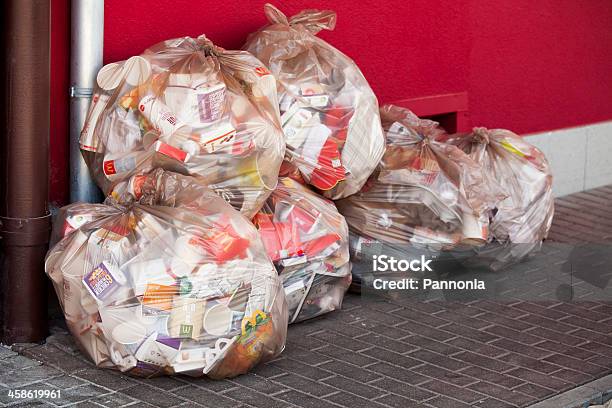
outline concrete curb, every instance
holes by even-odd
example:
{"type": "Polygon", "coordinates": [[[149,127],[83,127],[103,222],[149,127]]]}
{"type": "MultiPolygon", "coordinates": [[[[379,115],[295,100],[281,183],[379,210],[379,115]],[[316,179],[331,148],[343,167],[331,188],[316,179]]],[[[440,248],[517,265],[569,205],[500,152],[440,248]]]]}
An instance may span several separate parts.
{"type": "Polygon", "coordinates": [[[528,408],[585,408],[597,404],[603,404],[612,399],[612,374],[606,376],[583,385],[563,393],[529,406],[528,408]]]}

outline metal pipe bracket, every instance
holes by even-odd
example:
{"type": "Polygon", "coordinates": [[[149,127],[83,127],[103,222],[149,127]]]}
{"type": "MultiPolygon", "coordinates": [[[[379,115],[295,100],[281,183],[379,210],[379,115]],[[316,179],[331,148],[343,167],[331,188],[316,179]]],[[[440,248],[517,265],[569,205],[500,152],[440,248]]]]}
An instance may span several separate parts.
{"type": "Polygon", "coordinates": [[[29,247],[46,245],[49,241],[51,228],[51,212],[41,217],[25,218],[15,218],[0,216],[0,244],[4,245],[29,247]]]}

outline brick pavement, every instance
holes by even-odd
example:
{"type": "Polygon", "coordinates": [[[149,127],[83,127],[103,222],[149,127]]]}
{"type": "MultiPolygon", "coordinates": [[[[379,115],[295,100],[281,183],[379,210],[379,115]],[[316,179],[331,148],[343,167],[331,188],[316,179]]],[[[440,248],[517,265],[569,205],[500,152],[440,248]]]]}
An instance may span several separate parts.
{"type": "Polygon", "coordinates": [[[397,299],[382,299],[347,295],[342,310],[318,319],[291,326],[285,352],[276,360],[255,369],[253,373],[222,382],[182,377],[144,380],[125,376],[112,371],[96,369],[81,356],[69,335],[58,326],[45,345],[24,345],[17,348],[19,354],[0,347],[0,404],[19,403],[7,397],[8,389],[61,389],[61,399],[23,402],[21,406],[130,407],[402,407],[480,407],[485,408],[524,407],[608,374],[612,372],[612,304],[605,300],[609,269],[605,258],[612,253],[612,187],[604,187],[557,200],[557,211],[549,245],[543,252],[522,266],[521,275],[507,275],[500,281],[521,277],[543,297],[522,297],[510,290],[503,298],[464,301],[397,299]],[[594,276],[574,276],[568,282],[574,302],[561,302],[563,293],[551,291],[550,278],[559,275],[568,259],[582,262],[586,260],[602,271],[594,276]]]}

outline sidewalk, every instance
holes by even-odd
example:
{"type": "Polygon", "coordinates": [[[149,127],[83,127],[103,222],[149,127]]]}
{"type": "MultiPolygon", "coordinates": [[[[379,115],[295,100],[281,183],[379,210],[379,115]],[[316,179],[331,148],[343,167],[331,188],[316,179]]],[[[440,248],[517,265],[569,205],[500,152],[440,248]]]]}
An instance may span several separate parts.
{"type": "Polygon", "coordinates": [[[507,300],[478,300],[467,302],[396,300],[378,300],[347,294],[343,310],[315,320],[291,326],[286,349],[279,359],[259,367],[252,373],[225,382],[184,377],[143,380],[95,368],[80,355],[70,336],[59,327],[44,345],[23,345],[14,352],[0,347],[0,403],[19,406],[134,407],[350,407],[428,407],[447,408],[480,407],[484,408],[525,407],[612,373],[612,303],[592,299],[602,294],[611,278],[606,256],[612,262],[612,185],[558,199],[550,243],[541,254],[528,261],[529,286],[539,288],[539,276],[550,276],[569,259],[589,263],[606,271],[589,278],[577,276],[568,283],[569,292],[547,293],[543,301],[524,301],[509,295],[507,300]],[[24,402],[9,398],[8,391],[17,389],[46,390],[61,389],[61,398],[24,402]],[[572,296],[574,303],[561,302],[564,296],[572,296]],[[568,252],[562,263],[559,256],[563,251],[568,252]]]}

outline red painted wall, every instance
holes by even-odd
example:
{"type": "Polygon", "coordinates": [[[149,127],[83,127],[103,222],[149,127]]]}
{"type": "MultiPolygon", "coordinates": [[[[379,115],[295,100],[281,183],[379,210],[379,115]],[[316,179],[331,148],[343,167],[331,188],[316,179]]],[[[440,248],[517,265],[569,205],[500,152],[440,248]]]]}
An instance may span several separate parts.
{"type": "MultiPolygon", "coordinates": [[[[336,31],[320,33],[322,37],[354,59],[361,68],[382,103],[408,98],[468,91],[471,120],[474,125],[509,128],[522,133],[560,128],[612,119],[612,2],[608,0],[537,0],[503,0],[497,1],[455,0],[321,1],[294,0],[275,4],[290,16],[304,8],[331,8],[338,12],[336,31]]],[[[206,0],[151,0],[140,2],[105,0],[105,63],[126,58],[139,53],[155,42],[178,36],[205,34],[224,48],[239,48],[248,34],[264,24],[263,0],[211,2],[206,0]]],[[[68,44],[66,29],[57,27],[68,20],[55,16],[51,19],[59,30],[54,32],[54,103],[52,109],[59,117],[52,122],[53,200],[66,200],[66,123],[59,123],[66,118],[67,62],[63,62],[68,44]]],[[[53,13],[66,14],[61,8],[69,0],[54,0],[53,13]]]]}

